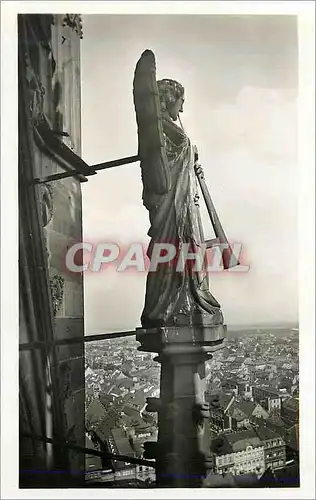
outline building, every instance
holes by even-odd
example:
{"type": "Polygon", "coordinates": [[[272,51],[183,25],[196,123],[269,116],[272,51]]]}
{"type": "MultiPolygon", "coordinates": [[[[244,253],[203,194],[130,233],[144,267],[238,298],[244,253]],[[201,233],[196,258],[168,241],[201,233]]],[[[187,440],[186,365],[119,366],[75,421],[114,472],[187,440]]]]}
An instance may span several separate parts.
{"type": "Polygon", "coordinates": [[[264,447],[264,463],[265,469],[269,468],[273,470],[279,468],[284,467],[286,463],[286,447],[284,439],[278,434],[264,425],[259,425],[261,426],[256,427],[256,432],[262,443],[264,447]]]}
{"type": "Polygon", "coordinates": [[[227,412],[227,413],[231,418],[231,429],[239,429],[251,426],[251,422],[253,418],[260,418],[264,419],[268,418],[269,414],[267,412],[260,404],[249,401],[242,400],[238,401],[234,400],[227,412]]]}
{"type": "Polygon", "coordinates": [[[217,394],[209,395],[210,407],[210,420],[211,428],[218,431],[235,430],[233,431],[251,427],[251,421],[257,418],[261,418],[265,419],[269,417],[268,413],[260,404],[241,399],[237,399],[235,395],[229,395],[221,393],[217,394]]]}
{"type": "Polygon", "coordinates": [[[234,396],[225,394],[220,392],[212,394],[208,393],[206,395],[206,400],[209,404],[210,418],[210,424],[211,430],[217,432],[221,432],[227,429],[232,429],[232,422],[226,414],[227,407],[231,402],[234,396]]]}
{"type": "Polygon", "coordinates": [[[211,449],[216,455],[216,474],[230,473],[234,475],[247,474],[252,473],[259,474],[264,471],[264,446],[260,439],[254,430],[250,429],[250,430],[239,431],[226,434],[222,434],[213,440],[211,449]]]}
{"type": "Polygon", "coordinates": [[[94,399],[89,405],[87,409],[85,414],[86,418],[86,426],[87,430],[93,429],[105,418],[107,413],[105,408],[102,404],[100,400],[94,399]]]}
{"type": "Polygon", "coordinates": [[[281,416],[285,421],[291,425],[293,425],[298,421],[299,402],[298,398],[294,398],[290,397],[292,398],[287,398],[286,400],[282,401],[281,410],[281,416]]]}
{"type": "Polygon", "coordinates": [[[237,379],[233,378],[224,378],[226,379],[222,381],[222,388],[224,392],[233,393],[237,396],[239,393],[240,395],[240,384],[237,379]]]}
{"type": "Polygon", "coordinates": [[[213,440],[211,450],[216,456],[216,470],[217,474],[230,473],[234,475],[254,473],[258,475],[262,474],[266,469],[276,470],[285,467],[286,463],[286,443],[282,436],[261,423],[261,424],[249,429],[233,432],[221,434],[213,440]]]}
{"type": "Polygon", "coordinates": [[[271,469],[267,469],[260,479],[258,487],[269,488],[288,488],[292,487],[296,488],[300,486],[300,476],[299,467],[298,463],[289,463],[285,467],[276,469],[273,472],[271,469]]]}
{"type": "Polygon", "coordinates": [[[153,443],[157,441],[157,428],[150,425],[140,425],[136,427],[130,428],[128,430],[128,435],[130,439],[131,445],[136,456],[143,458],[145,450],[146,443],[153,443]]]}
{"type": "MultiPolygon", "coordinates": [[[[102,471],[104,468],[101,458],[97,456],[90,454],[86,454],[85,457],[85,462],[86,478],[95,477],[95,473],[98,472],[102,471]]],[[[95,444],[91,438],[87,433],[86,435],[86,439],[85,444],[86,448],[93,449],[98,449],[95,445],[95,444]]]]}
{"type": "MultiPolygon", "coordinates": [[[[131,443],[126,432],[124,432],[122,428],[115,427],[110,430],[108,437],[108,442],[112,452],[113,453],[120,455],[130,456],[134,456],[134,451],[132,448],[131,443]]],[[[135,466],[129,463],[125,462],[118,461],[114,461],[114,471],[129,470],[134,470],[135,466]]]]}
{"type": "Polygon", "coordinates": [[[81,158],[80,85],[80,42],[82,31],[80,15],[56,15],[22,14],[18,16],[19,150],[19,295],[20,307],[19,402],[20,429],[19,444],[20,470],[20,487],[68,487],[81,485],[84,478],[85,462],[84,455],[61,446],[53,446],[52,441],[63,443],[70,441],[84,448],[85,442],[84,416],[85,404],[84,377],[84,347],[83,278],[81,273],[70,273],[65,264],[66,251],[74,242],[82,239],[81,200],[81,181],[86,180],[83,173],[88,167],[81,158]],[[67,343],[75,337],[83,340],[75,344],[67,343]]]}
{"type": "Polygon", "coordinates": [[[254,401],[262,405],[268,412],[279,413],[281,412],[281,398],[279,392],[272,388],[268,387],[264,387],[252,386],[252,396],[254,401]]]}

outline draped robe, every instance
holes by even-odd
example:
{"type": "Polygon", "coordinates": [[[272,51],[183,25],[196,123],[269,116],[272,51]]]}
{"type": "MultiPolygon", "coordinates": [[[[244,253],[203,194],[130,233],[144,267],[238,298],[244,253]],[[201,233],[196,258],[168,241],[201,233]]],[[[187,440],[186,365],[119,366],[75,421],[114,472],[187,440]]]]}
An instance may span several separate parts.
{"type": "MultiPolygon", "coordinates": [[[[181,128],[176,125],[168,116],[163,116],[163,131],[170,175],[170,189],[165,194],[158,194],[147,188],[144,182],[143,202],[149,213],[151,226],[148,233],[151,238],[147,253],[150,260],[155,243],[172,243],[178,248],[177,257],[184,243],[189,244],[191,252],[196,252],[204,242],[204,238],[198,202],[198,186],[194,168],[195,161],[193,148],[189,139],[181,128]]],[[[148,272],[144,310],[142,314],[142,326],[146,328],[177,324],[179,315],[185,316],[188,322],[192,325],[192,317],[198,315],[206,317],[209,324],[220,324],[224,321],[219,304],[209,291],[209,281],[204,259],[204,267],[196,271],[193,263],[177,271],[177,258],[171,262],[158,264],[157,269],[148,272]]]]}

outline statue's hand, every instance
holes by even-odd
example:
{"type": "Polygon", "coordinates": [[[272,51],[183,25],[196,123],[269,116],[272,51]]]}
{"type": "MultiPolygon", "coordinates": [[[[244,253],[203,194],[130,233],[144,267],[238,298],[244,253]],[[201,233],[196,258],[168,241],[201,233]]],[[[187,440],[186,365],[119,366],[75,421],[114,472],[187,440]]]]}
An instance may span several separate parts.
{"type": "Polygon", "coordinates": [[[195,170],[196,176],[197,174],[200,178],[204,178],[204,172],[200,164],[196,163],[195,166],[195,170]]]}
{"type": "Polygon", "coordinates": [[[193,145],[193,149],[195,162],[199,161],[198,160],[198,150],[196,145],[193,145]]]}

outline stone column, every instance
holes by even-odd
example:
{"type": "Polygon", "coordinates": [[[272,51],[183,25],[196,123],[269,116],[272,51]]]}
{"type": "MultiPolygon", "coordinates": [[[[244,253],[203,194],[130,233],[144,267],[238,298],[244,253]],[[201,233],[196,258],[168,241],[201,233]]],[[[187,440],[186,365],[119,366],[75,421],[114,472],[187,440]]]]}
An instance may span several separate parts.
{"type": "Polygon", "coordinates": [[[210,452],[208,417],[209,417],[208,407],[204,400],[205,388],[205,360],[212,358],[212,353],[221,347],[226,330],[225,325],[197,326],[181,326],[163,327],[150,330],[138,329],[136,338],[142,345],[137,349],[148,352],[154,352],[158,354],[156,361],[161,362],[161,375],[160,398],[148,398],[147,411],[158,411],[158,443],[149,443],[145,448],[147,458],[156,458],[156,478],[158,487],[197,487],[201,486],[209,465],[208,460],[210,452]]]}

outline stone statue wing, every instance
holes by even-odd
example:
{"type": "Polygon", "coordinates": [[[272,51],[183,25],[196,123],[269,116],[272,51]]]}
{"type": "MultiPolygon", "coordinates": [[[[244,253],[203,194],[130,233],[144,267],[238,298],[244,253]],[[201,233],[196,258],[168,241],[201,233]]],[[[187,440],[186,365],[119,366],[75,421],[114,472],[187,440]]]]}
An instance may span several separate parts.
{"type": "Polygon", "coordinates": [[[142,177],[144,189],[151,193],[160,194],[166,193],[170,188],[170,176],[163,132],[161,111],[156,76],[156,70],[155,57],[152,51],[146,49],[141,56],[136,66],[133,84],[133,93],[135,110],[138,129],[138,153],[141,159],[142,177]]]}

